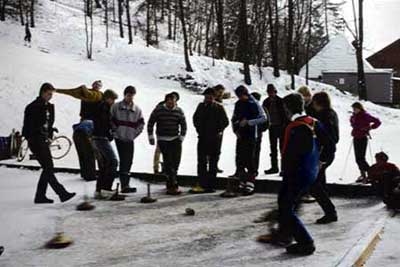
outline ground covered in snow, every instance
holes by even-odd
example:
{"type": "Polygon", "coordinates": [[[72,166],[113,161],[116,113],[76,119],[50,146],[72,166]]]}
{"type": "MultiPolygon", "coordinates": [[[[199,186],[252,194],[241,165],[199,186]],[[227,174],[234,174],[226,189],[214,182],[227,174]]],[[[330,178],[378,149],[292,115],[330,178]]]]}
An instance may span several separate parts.
{"type": "MultiPolygon", "coordinates": [[[[257,243],[254,238],[267,232],[267,226],[263,224],[255,224],[251,221],[264,212],[276,208],[276,195],[258,194],[248,197],[229,199],[221,199],[218,194],[196,195],[185,195],[178,197],[170,197],[163,194],[161,185],[153,185],[154,197],[158,198],[158,202],[151,204],[142,204],[138,202],[145,193],[144,184],[135,180],[131,181],[138,187],[138,193],[132,195],[122,202],[95,201],[96,209],[88,212],[75,211],[75,206],[80,202],[85,191],[92,193],[94,189],[94,182],[85,183],[76,175],[58,174],[59,179],[64,183],[67,189],[77,191],[79,196],[64,204],[57,203],[52,205],[34,205],[32,200],[39,172],[1,168],[0,191],[0,222],[0,245],[5,246],[5,252],[0,258],[0,266],[170,266],[263,266],[267,265],[276,266],[335,266],[345,259],[348,252],[386,213],[381,204],[375,200],[359,199],[335,199],[341,221],[327,226],[314,225],[314,221],[322,215],[320,208],[315,204],[308,204],[301,209],[301,216],[315,239],[317,250],[314,256],[304,258],[288,257],[283,249],[257,243]],[[48,250],[43,248],[44,243],[51,238],[56,231],[63,231],[74,240],[74,244],[66,249],[58,250],[48,250]],[[183,216],[185,209],[189,207],[197,211],[194,217],[183,216]]],[[[56,199],[50,189],[48,197],[56,199]]]]}

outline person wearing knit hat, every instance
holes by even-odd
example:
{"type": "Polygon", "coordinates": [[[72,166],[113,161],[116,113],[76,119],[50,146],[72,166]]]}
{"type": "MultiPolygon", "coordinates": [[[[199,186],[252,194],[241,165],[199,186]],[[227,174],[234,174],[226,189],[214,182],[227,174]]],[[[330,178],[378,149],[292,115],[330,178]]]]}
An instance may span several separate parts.
{"type": "Polygon", "coordinates": [[[103,100],[97,105],[94,117],[93,118],[94,127],[92,139],[92,145],[95,153],[99,168],[99,176],[96,184],[95,199],[101,199],[110,200],[110,197],[114,195],[112,188],[114,179],[117,175],[118,160],[111,144],[113,137],[112,133],[111,108],[118,96],[113,90],[107,89],[103,95],[103,100]]]}
{"type": "Polygon", "coordinates": [[[208,193],[215,192],[216,183],[217,169],[219,158],[219,149],[218,144],[224,131],[229,124],[229,120],[223,106],[215,101],[215,93],[213,88],[208,88],[203,92],[204,98],[203,102],[199,103],[193,116],[193,123],[198,135],[197,158],[197,166],[199,183],[191,189],[190,193],[208,193]]]}
{"type": "Polygon", "coordinates": [[[319,155],[317,138],[322,132],[322,127],[314,118],[304,115],[304,102],[303,98],[300,94],[294,93],[287,96],[283,99],[286,108],[290,114],[291,120],[286,129],[282,154],[282,169],[283,177],[281,189],[278,196],[279,216],[278,220],[279,224],[279,229],[271,232],[272,233],[258,237],[258,241],[272,244],[291,243],[291,239],[295,239],[296,243],[288,246],[286,249],[289,254],[304,255],[309,255],[314,253],[315,247],[313,239],[295,212],[295,207],[300,196],[306,192],[316,180],[318,174],[319,160],[319,155]]]}
{"type": "Polygon", "coordinates": [[[231,120],[234,132],[237,137],[236,148],[236,167],[237,173],[235,175],[241,180],[240,189],[243,195],[249,195],[254,193],[254,185],[257,175],[257,171],[255,167],[254,157],[256,146],[256,142],[259,134],[258,127],[267,121],[267,117],[263,109],[258,102],[249,93],[248,89],[244,86],[241,85],[235,89],[235,93],[239,99],[235,104],[233,115],[231,120]]]}

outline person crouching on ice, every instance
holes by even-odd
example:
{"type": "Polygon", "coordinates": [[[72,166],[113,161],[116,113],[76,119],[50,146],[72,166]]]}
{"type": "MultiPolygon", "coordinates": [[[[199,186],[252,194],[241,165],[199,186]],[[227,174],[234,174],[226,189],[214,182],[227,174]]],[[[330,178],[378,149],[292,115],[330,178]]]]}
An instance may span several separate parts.
{"type": "Polygon", "coordinates": [[[152,112],[148,122],[148,133],[150,145],[155,145],[155,139],[153,134],[155,123],[157,128],[156,127],[157,142],[160,148],[164,163],[164,172],[167,177],[167,181],[166,186],[168,195],[177,195],[181,194],[177,181],[177,174],[181,160],[182,144],[186,134],[187,126],[185,116],[182,109],[177,106],[177,97],[175,93],[170,93],[165,96],[165,103],[157,106],[152,112]]]}
{"type": "Polygon", "coordinates": [[[193,193],[210,193],[215,192],[215,182],[217,174],[217,169],[219,158],[219,144],[225,128],[229,125],[229,121],[223,106],[215,101],[215,92],[213,88],[209,88],[204,91],[204,102],[199,104],[193,116],[193,122],[198,134],[198,145],[197,147],[198,163],[197,167],[199,180],[199,185],[192,188],[190,192],[193,193]]]}
{"type": "Polygon", "coordinates": [[[289,245],[286,250],[289,254],[306,255],[314,254],[315,248],[313,239],[295,212],[296,201],[304,194],[316,180],[319,168],[319,154],[316,133],[322,127],[315,119],[304,114],[304,100],[300,94],[295,93],[289,95],[284,98],[284,103],[291,116],[291,121],[287,127],[285,133],[282,160],[283,182],[278,197],[279,216],[278,217],[279,229],[269,234],[258,237],[258,242],[271,243],[277,245],[289,245]],[[289,246],[293,238],[297,242],[289,246]]]}
{"type": "Polygon", "coordinates": [[[249,93],[248,89],[244,86],[240,86],[235,89],[235,93],[239,99],[235,104],[233,116],[231,120],[232,124],[233,130],[237,137],[236,150],[237,156],[236,161],[238,173],[238,177],[240,180],[240,190],[243,195],[249,195],[254,193],[254,183],[257,175],[257,171],[255,167],[254,157],[256,149],[256,142],[258,138],[259,131],[258,130],[259,125],[265,123],[267,119],[265,112],[258,102],[249,93]]]}

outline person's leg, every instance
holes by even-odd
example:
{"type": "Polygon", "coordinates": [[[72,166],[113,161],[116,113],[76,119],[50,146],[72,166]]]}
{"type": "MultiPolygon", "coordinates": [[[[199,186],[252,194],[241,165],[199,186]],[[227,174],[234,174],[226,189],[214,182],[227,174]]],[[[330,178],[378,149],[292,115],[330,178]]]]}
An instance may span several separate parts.
{"type": "Polygon", "coordinates": [[[278,139],[280,136],[280,131],[281,133],[280,127],[274,126],[272,126],[269,130],[270,151],[271,167],[271,168],[264,173],[269,174],[271,174],[279,172],[278,159],[278,147],[277,149],[278,143],[278,139]]]}
{"type": "MultiPolygon", "coordinates": [[[[222,135],[218,137],[218,141],[216,147],[218,154],[217,156],[219,160],[221,154],[223,139],[223,135],[222,135]]],[[[223,172],[218,166],[218,161],[217,164],[217,172],[223,172]]]]}
{"type": "Polygon", "coordinates": [[[208,151],[208,161],[209,165],[208,176],[208,182],[207,189],[212,191],[215,190],[216,184],[216,180],[218,169],[218,162],[220,153],[219,152],[216,148],[215,143],[218,143],[218,139],[213,139],[215,140],[211,140],[208,151]]]}
{"type": "Polygon", "coordinates": [[[368,170],[369,166],[369,165],[366,160],[366,153],[368,142],[368,138],[366,137],[362,138],[354,138],[354,147],[356,162],[359,168],[362,175],[365,175],[365,172],[368,170]]]}
{"type": "Polygon", "coordinates": [[[171,186],[172,188],[171,180],[173,176],[173,166],[171,156],[170,146],[168,141],[158,141],[158,145],[160,149],[160,151],[163,157],[164,168],[164,172],[167,177],[167,188],[168,190],[171,186]]]}
{"type": "Polygon", "coordinates": [[[105,188],[103,189],[111,191],[114,180],[117,176],[118,160],[113,148],[112,147],[110,142],[106,139],[105,139],[103,140],[102,141],[102,152],[105,159],[105,163],[106,171],[105,169],[106,176],[104,182],[105,182],[104,186],[105,188]]]}
{"type": "Polygon", "coordinates": [[[161,171],[159,170],[160,164],[160,158],[161,152],[158,144],[157,143],[156,148],[154,153],[153,162],[153,170],[155,174],[159,173],[161,171]]]}
{"type": "Polygon", "coordinates": [[[93,149],[89,139],[89,136],[85,133],[78,130],[73,132],[73,139],[78,156],[81,173],[82,178],[88,181],[96,179],[96,172],[95,159],[93,149]]]}
{"type": "Polygon", "coordinates": [[[254,162],[254,167],[256,171],[257,176],[258,175],[260,159],[261,146],[262,140],[262,132],[261,134],[260,132],[261,136],[258,137],[255,145],[254,162]]]}
{"type": "Polygon", "coordinates": [[[92,140],[92,145],[94,153],[98,163],[99,173],[96,183],[96,192],[101,192],[102,189],[105,189],[106,170],[106,161],[105,157],[102,152],[101,147],[101,140],[95,139],[92,140]]]}
{"type": "Polygon", "coordinates": [[[171,154],[172,167],[173,175],[171,181],[175,187],[178,187],[177,176],[181,160],[182,152],[182,141],[179,139],[177,139],[171,142],[170,143],[170,149],[172,153],[171,154]]]}
{"type": "Polygon", "coordinates": [[[207,162],[207,152],[206,154],[207,149],[207,145],[203,137],[198,139],[197,154],[198,158],[196,159],[198,160],[197,164],[197,168],[200,186],[204,188],[207,186],[208,179],[207,162]]]}
{"type": "Polygon", "coordinates": [[[254,161],[256,144],[256,140],[253,140],[249,139],[244,141],[244,148],[243,152],[245,168],[247,169],[248,177],[246,178],[251,178],[251,179],[255,178],[256,174],[255,162],[254,161]]]}
{"type": "Polygon", "coordinates": [[[132,164],[133,159],[134,145],[133,141],[124,141],[117,139],[115,141],[120,161],[119,168],[119,174],[121,185],[121,189],[123,190],[129,188],[129,184],[130,178],[129,174],[132,164]]]}

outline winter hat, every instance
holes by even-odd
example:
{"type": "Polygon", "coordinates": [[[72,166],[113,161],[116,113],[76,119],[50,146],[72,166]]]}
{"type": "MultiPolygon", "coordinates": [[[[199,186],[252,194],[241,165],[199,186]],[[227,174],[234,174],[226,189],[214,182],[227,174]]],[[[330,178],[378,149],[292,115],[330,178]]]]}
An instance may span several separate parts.
{"type": "Polygon", "coordinates": [[[274,85],[272,84],[268,84],[267,87],[267,92],[275,92],[276,94],[277,91],[274,85]]]}
{"type": "Polygon", "coordinates": [[[376,154],[375,155],[375,159],[377,160],[381,160],[385,162],[387,162],[389,159],[388,155],[382,151],[383,152],[380,152],[376,154]]]}
{"type": "Polygon", "coordinates": [[[258,93],[258,92],[254,92],[250,94],[258,101],[262,100],[261,99],[261,94],[258,93]]]}
{"type": "Polygon", "coordinates": [[[114,100],[118,98],[117,92],[116,94],[113,90],[109,89],[107,89],[103,94],[103,98],[106,99],[110,99],[108,98],[114,99],[114,100]]]}
{"type": "Polygon", "coordinates": [[[312,95],[310,90],[309,87],[305,86],[302,86],[296,91],[304,97],[305,96],[311,97],[310,96],[312,95]]]}
{"type": "Polygon", "coordinates": [[[210,95],[214,96],[215,94],[215,90],[212,88],[207,88],[203,93],[202,95],[210,95]]]}
{"type": "Polygon", "coordinates": [[[220,90],[224,91],[225,89],[225,87],[221,84],[219,84],[213,87],[215,88],[212,88],[216,91],[220,91],[220,90]]]}
{"type": "Polygon", "coordinates": [[[171,92],[170,94],[175,97],[177,102],[179,101],[180,97],[179,93],[178,93],[175,91],[171,92]]]}
{"type": "Polygon", "coordinates": [[[131,94],[136,95],[136,88],[133,86],[127,86],[124,91],[124,96],[128,94],[131,94]]]}
{"type": "Polygon", "coordinates": [[[243,95],[249,95],[249,91],[248,90],[245,86],[241,85],[235,89],[235,93],[237,97],[239,97],[243,95]]]}
{"type": "Polygon", "coordinates": [[[92,88],[97,87],[98,87],[100,91],[103,85],[101,80],[97,80],[92,83],[92,88]]]}
{"type": "Polygon", "coordinates": [[[304,109],[304,100],[301,94],[297,93],[292,93],[283,98],[283,99],[285,106],[291,114],[299,114],[303,113],[304,109]]]}
{"type": "Polygon", "coordinates": [[[43,83],[41,87],[39,92],[39,96],[42,96],[43,93],[49,91],[55,91],[55,89],[53,85],[49,83],[43,83]]]}

